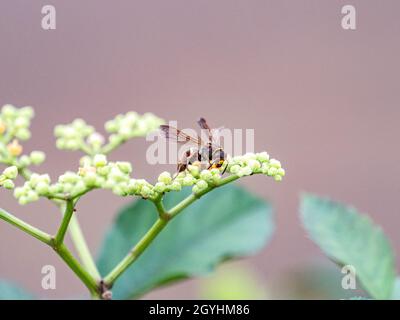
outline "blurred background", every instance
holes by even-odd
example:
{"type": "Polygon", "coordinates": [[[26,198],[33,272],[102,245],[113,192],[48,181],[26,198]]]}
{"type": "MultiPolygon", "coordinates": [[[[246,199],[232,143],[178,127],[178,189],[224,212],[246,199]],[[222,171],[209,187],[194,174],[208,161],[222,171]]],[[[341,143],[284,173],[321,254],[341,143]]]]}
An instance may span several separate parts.
{"type": "MultiPolygon", "coordinates": [[[[222,268],[213,277],[232,286],[242,286],[241,291],[263,298],[322,297],[310,289],[314,280],[321,284],[341,276],[340,270],[332,267],[315,245],[308,240],[298,218],[298,195],[305,190],[351,204],[372,217],[388,234],[396,251],[400,251],[398,195],[400,188],[399,116],[400,68],[399,16],[400,2],[395,0],[375,1],[364,0],[338,1],[303,0],[199,1],[134,1],[130,0],[44,1],[2,0],[0,4],[0,105],[10,103],[19,106],[32,105],[37,112],[32,129],[33,137],[24,149],[47,151],[47,161],[39,170],[55,176],[75,167],[81,154],[58,151],[54,145],[53,129],[56,124],[69,122],[79,116],[102,131],[103,123],[117,114],[133,110],[141,113],[153,112],[163,118],[177,120],[182,127],[193,127],[197,118],[204,115],[214,127],[255,128],[255,151],[266,150],[281,161],[287,173],[283,182],[278,184],[261,176],[242,180],[242,184],[273,203],[278,229],[270,245],[255,256],[222,268]],[[357,31],[345,30],[341,27],[341,7],[346,4],[354,4],[357,14],[357,31]],[[41,28],[41,7],[47,4],[56,6],[57,30],[46,31],[41,28]],[[307,283],[295,279],[308,274],[307,283]],[[239,278],[247,281],[236,283],[239,278]]],[[[86,289],[51,250],[5,223],[0,223],[0,277],[10,279],[47,298],[64,298],[83,295],[86,289]],[[43,291],[41,287],[41,269],[46,263],[57,267],[57,290],[43,291]]],[[[96,191],[79,203],[79,217],[91,249],[95,252],[117,209],[130,200],[117,198],[107,191],[96,191]]],[[[61,215],[45,200],[21,208],[9,192],[0,192],[0,206],[50,233],[56,229],[61,215]]],[[[232,291],[218,292],[208,278],[188,281],[155,291],[144,298],[191,298],[220,296],[232,291]]],[[[111,158],[132,161],[137,175],[151,180],[166,168],[147,164],[145,154],[148,144],[143,138],[129,142],[113,154],[111,158]]]]}

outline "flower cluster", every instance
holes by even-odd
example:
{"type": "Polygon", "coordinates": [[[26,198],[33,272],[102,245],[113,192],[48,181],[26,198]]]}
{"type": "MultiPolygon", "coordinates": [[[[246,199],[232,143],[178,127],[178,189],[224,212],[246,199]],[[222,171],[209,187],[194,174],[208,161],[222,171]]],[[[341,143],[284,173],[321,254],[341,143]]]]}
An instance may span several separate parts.
{"type": "Polygon", "coordinates": [[[32,164],[37,165],[41,164],[45,159],[45,154],[40,151],[34,151],[27,155],[22,155],[23,148],[19,141],[29,139],[31,135],[29,129],[32,117],[34,116],[34,110],[30,107],[16,108],[11,105],[6,105],[2,107],[0,114],[0,162],[10,165],[14,165],[20,168],[25,168],[32,164]]]}
{"type": "Polygon", "coordinates": [[[18,139],[24,141],[29,139],[31,135],[29,128],[31,120],[34,115],[34,110],[30,107],[16,108],[9,104],[2,106],[0,117],[0,135],[5,136],[7,140],[18,139]]]}
{"type": "MultiPolygon", "coordinates": [[[[32,174],[29,180],[21,187],[15,189],[14,194],[21,205],[38,200],[40,196],[57,199],[74,199],[93,189],[108,189],[117,195],[122,196],[134,195],[153,200],[167,192],[174,191],[179,191],[184,187],[192,187],[193,193],[197,194],[209,188],[218,186],[222,178],[222,172],[225,168],[214,168],[210,170],[201,170],[201,163],[189,165],[187,170],[173,177],[170,172],[163,172],[158,176],[158,180],[154,185],[143,179],[131,179],[132,165],[128,162],[109,162],[104,154],[98,154],[93,157],[85,156],[80,161],[81,166],[77,172],[67,172],[60,176],[57,182],[52,184],[49,175],[32,174]]],[[[254,154],[249,154],[228,159],[226,173],[233,175],[237,178],[253,174],[264,174],[272,177],[277,181],[281,181],[285,173],[278,160],[270,159],[266,152],[254,154]]]]}
{"type": "Polygon", "coordinates": [[[255,153],[257,154],[249,153],[242,156],[237,156],[233,158],[229,161],[228,170],[230,173],[235,174],[240,177],[255,174],[261,173],[265,175],[273,177],[277,181],[281,181],[285,175],[285,171],[282,167],[280,161],[270,158],[267,152],[255,153]]]}
{"type": "Polygon", "coordinates": [[[0,186],[1,186],[7,189],[12,189],[14,188],[14,184],[13,180],[16,179],[16,178],[18,174],[18,170],[16,166],[9,166],[11,167],[7,167],[0,176],[0,186]]]}
{"type": "Polygon", "coordinates": [[[84,120],[80,119],[75,119],[72,123],[64,125],[57,125],[54,130],[54,134],[57,138],[56,143],[57,148],[67,150],[78,150],[84,147],[86,144],[85,140],[89,138],[95,131],[94,127],[88,125],[84,120]]]}
{"type": "Polygon", "coordinates": [[[78,197],[92,189],[101,188],[106,189],[110,189],[115,193],[119,195],[125,195],[120,189],[129,182],[132,169],[131,164],[127,162],[108,162],[106,156],[100,154],[93,157],[83,157],[81,160],[81,166],[77,172],[69,171],[60,176],[56,182],[52,184],[49,175],[45,174],[41,175],[36,173],[32,174],[22,187],[17,187],[14,191],[14,196],[18,199],[20,204],[24,204],[38,200],[40,196],[55,199],[74,199],[78,197]]]}
{"type": "Polygon", "coordinates": [[[129,113],[117,115],[114,119],[106,122],[105,125],[105,130],[111,134],[109,138],[110,144],[114,144],[118,145],[122,142],[134,137],[144,136],[153,131],[157,129],[164,121],[160,118],[151,113],[147,113],[140,115],[135,112],[127,112],[129,113]]]}
{"type": "MultiPolygon", "coordinates": [[[[191,186],[194,194],[200,193],[209,188],[218,186],[222,177],[222,171],[226,168],[214,168],[210,170],[201,170],[201,163],[189,165],[187,170],[178,174],[175,178],[168,172],[164,172],[159,175],[158,182],[152,185],[144,180],[139,180],[131,179],[129,183],[130,188],[126,189],[126,193],[132,195],[139,195],[145,198],[156,198],[164,193],[172,191],[179,191],[184,187],[191,186]]],[[[249,153],[245,155],[231,158],[227,160],[227,164],[226,173],[233,175],[238,178],[254,174],[264,174],[272,177],[277,181],[281,181],[286,172],[281,166],[280,161],[270,158],[267,152],[257,153],[258,154],[249,153]]]]}
{"type": "Polygon", "coordinates": [[[144,136],[150,132],[158,128],[159,125],[163,123],[163,120],[150,113],[145,113],[144,115],[140,115],[135,112],[129,112],[126,114],[117,116],[112,120],[106,122],[105,127],[106,131],[110,133],[108,147],[105,146],[105,138],[100,133],[96,132],[94,128],[81,119],[77,119],[69,124],[56,126],[54,133],[57,139],[56,144],[59,149],[70,150],[81,150],[88,154],[104,153],[116,147],[128,139],[139,136],[144,136]]]}
{"type": "Polygon", "coordinates": [[[9,104],[3,106],[0,113],[0,161],[6,163],[12,163],[14,159],[15,159],[22,154],[23,149],[18,140],[28,140],[31,135],[29,128],[30,126],[31,120],[34,115],[33,109],[30,107],[24,107],[19,109],[9,104]]]}

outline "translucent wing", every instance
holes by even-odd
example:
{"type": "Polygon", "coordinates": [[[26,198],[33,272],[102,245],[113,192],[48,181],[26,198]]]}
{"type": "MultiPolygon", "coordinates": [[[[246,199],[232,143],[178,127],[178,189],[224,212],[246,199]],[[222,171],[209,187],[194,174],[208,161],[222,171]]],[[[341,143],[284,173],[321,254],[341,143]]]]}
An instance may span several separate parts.
{"type": "Polygon", "coordinates": [[[185,143],[192,143],[196,145],[202,145],[202,142],[200,138],[196,138],[189,135],[185,133],[181,130],[171,126],[167,125],[162,125],[161,124],[160,129],[165,138],[175,142],[184,144],[185,143]]]}
{"type": "Polygon", "coordinates": [[[201,129],[206,130],[208,135],[208,141],[213,144],[215,145],[219,145],[218,140],[219,142],[220,135],[220,131],[224,128],[222,127],[221,127],[217,129],[211,129],[206,120],[204,119],[206,118],[200,118],[197,122],[201,129]]]}

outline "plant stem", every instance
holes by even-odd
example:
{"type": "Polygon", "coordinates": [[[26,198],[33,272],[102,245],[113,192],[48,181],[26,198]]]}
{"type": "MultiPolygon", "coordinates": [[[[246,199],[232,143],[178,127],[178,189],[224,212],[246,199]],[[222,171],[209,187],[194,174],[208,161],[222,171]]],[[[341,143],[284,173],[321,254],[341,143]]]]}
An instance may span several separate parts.
{"type": "Polygon", "coordinates": [[[50,235],[31,225],[25,222],[9,213],[2,209],[0,209],[0,218],[9,223],[28,234],[49,245],[51,244],[52,239],[50,235]]]}
{"type": "Polygon", "coordinates": [[[158,218],[151,228],[147,232],[141,239],[124,259],[103,279],[107,287],[111,288],[112,285],[119,276],[137,259],[150,244],[154,239],[168,223],[169,221],[158,218]]]}
{"type": "Polygon", "coordinates": [[[94,261],[82,232],[77,216],[73,215],[70,222],[69,232],[72,240],[80,259],[85,267],[88,271],[95,279],[100,280],[101,276],[94,261]]]}
{"type": "Polygon", "coordinates": [[[70,221],[74,212],[74,205],[72,200],[67,200],[65,210],[62,221],[54,240],[56,246],[64,242],[65,235],[67,231],[70,221]]]}
{"type": "Polygon", "coordinates": [[[57,253],[68,265],[74,272],[82,281],[86,285],[93,297],[99,297],[98,289],[96,280],[85,270],[73,256],[67,248],[62,242],[57,243],[55,239],[48,234],[38,229],[16,217],[2,209],[0,209],[0,218],[9,223],[13,225],[19,229],[36,238],[46,244],[52,247],[57,253]]]}
{"type": "Polygon", "coordinates": [[[56,252],[81,280],[86,286],[89,290],[93,298],[100,298],[98,285],[96,281],[80,264],[73,256],[66,246],[62,243],[58,246],[53,247],[56,252]]]}
{"type": "MultiPolygon", "coordinates": [[[[82,262],[84,266],[88,271],[95,279],[100,280],[101,277],[98,270],[93,258],[91,254],[79,223],[78,218],[73,214],[70,220],[69,232],[73,243],[78,255],[82,262]]],[[[20,168],[19,172],[25,180],[29,180],[31,175],[30,169],[25,168],[20,168]]],[[[55,199],[51,199],[58,207],[62,207],[60,203],[55,199]]],[[[74,196],[78,199],[82,194],[74,196]]],[[[64,201],[66,199],[58,199],[64,201]]]]}
{"type": "Polygon", "coordinates": [[[108,288],[111,288],[114,283],[126,270],[129,266],[137,260],[137,259],[163,229],[167,225],[169,221],[181,212],[192,203],[205,194],[217,187],[219,187],[231,182],[239,178],[237,175],[232,175],[220,180],[218,184],[207,188],[201,192],[196,194],[192,194],[183,200],[170,210],[166,212],[160,198],[153,201],[159,214],[159,217],[153,225],[139,241],[122,261],[104,278],[104,282],[108,288]]]}

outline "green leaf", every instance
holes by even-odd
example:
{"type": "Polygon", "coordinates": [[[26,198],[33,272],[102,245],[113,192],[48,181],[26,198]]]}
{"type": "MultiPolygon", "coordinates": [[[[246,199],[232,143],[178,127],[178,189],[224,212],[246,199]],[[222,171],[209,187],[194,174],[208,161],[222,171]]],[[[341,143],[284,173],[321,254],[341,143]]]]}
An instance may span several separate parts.
{"type": "Polygon", "coordinates": [[[395,265],[393,252],[389,242],[380,228],[374,224],[367,216],[359,214],[355,209],[332,201],[307,194],[302,197],[301,208],[301,216],[303,224],[314,242],[332,259],[342,265],[352,265],[356,270],[356,275],[370,295],[377,299],[387,299],[391,297],[395,279],[395,265]]]}
{"type": "MultiPolygon", "coordinates": [[[[182,213],[172,220],[136,262],[118,279],[113,288],[113,297],[117,299],[125,299],[140,296],[151,289],[175,280],[206,274],[212,270],[219,262],[231,258],[252,254],[261,249],[270,238],[273,232],[273,223],[270,207],[262,200],[252,195],[241,188],[233,186],[225,186],[212,191],[185,209],[182,213]]],[[[132,247],[145,233],[158,217],[154,206],[150,201],[138,200],[122,210],[105,239],[98,262],[100,272],[105,275],[127,254],[132,247]]],[[[164,203],[166,208],[170,208],[190,194],[190,189],[180,192],[168,193],[164,203]]]]}
{"type": "Polygon", "coordinates": [[[15,284],[9,281],[5,280],[0,280],[0,300],[27,300],[34,299],[33,295],[27,292],[22,288],[15,284]]]}

